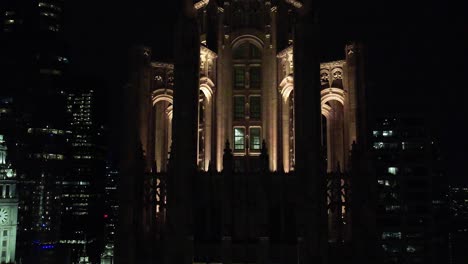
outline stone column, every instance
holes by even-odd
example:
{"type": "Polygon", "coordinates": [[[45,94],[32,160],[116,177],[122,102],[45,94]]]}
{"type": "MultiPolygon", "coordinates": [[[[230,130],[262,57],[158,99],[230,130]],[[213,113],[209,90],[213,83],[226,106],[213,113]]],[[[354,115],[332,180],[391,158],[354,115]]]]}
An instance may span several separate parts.
{"type": "MultiPolygon", "coordinates": [[[[223,168],[223,158],[224,144],[226,140],[232,140],[229,136],[228,131],[232,128],[229,128],[228,112],[229,106],[229,96],[227,91],[231,89],[231,80],[232,68],[229,60],[230,54],[230,43],[228,23],[228,19],[225,19],[225,15],[219,10],[218,27],[218,45],[217,74],[217,87],[214,100],[216,100],[215,106],[216,116],[216,167],[217,171],[221,171],[223,168]]],[[[229,2],[225,1],[224,7],[225,13],[229,13],[229,2]]]]}
{"type": "Polygon", "coordinates": [[[263,51],[262,70],[262,116],[263,134],[268,144],[269,154],[269,170],[276,171],[278,167],[278,155],[277,157],[278,149],[278,99],[277,64],[277,59],[276,32],[277,28],[276,19],[277,12],[275,7],[272,11],[271,3],[268,0],[265,4],[266,12],[269,15],[265,29],[265,33],[267,37],[263,51]]]}
{"type": "Polygon", "coordinates": [[[303,235],[304,241],[303,263],[327,263],[327,249],[328,245],[327,238],[326,182],[321,153],[321,125],[320,66],[319,56],[318,23],[312,7],[312,1],[303,1],[304,5],[298,11],[298,15],[295,27],[294,46],[294,72],[295,106],[296,168],[296,174],[299,178],[299,185],[297,190],[301,192],[300,201],[300,218],[302,222],[299,233],[303,235]]]}
{"type": "Polygon", "coordinates": [[[204,170],[207,171],[212,158],[211,152],[212,136],[212,100],[214,99],[205,97],[204,101],[205,107],[205,124],[204,131],[205,129],[204,150],[204,170]]]}
{"type": "Polygon", "coordinates": [[[155,110],[155,136],[154,134],[155,140],[155,159],[156,165],[158,172],[165,170],[164,155],[166,150],[165,147],[165,138],[166,138],[164,126],[165,122],[165,106],[164,102],[159,102],[154,106],[155,110]]]}
{"type": "Polygon", "coordinates": [[[349,168],[350,166],[349,154],[351,150],[351,144],[356,141],[357,131],[356,115],[357,103],[357,97],[356,74],[356,58],[354,55],[355,50],[353,45],[347,45],[345,50],[346,54],[346,69],[344,72],[344,89],[346,93],[346,98],[344,108],[345,130],[347,132],[344,139],[345,143],[345,149],[347,157],[347,163],[345,168],[349,168]]]}
{"type": "Polygon", "coordinates": [[[167,169],[168,156],[171,151],[172,147],[172,114],[169,114],[167,117],[167,127],[168,125],[167,134],[167,146],[165,156],[165,160],[166,164],[164,164],[164,167],[166,171],[167,169]]]}
{"type": "Polygon", "coordinates": [[[283,166],[284,170],[287,174],[290,170],[290,116],[290,98],[285,99],[283,98],[281,99],[282,103],[282,138],[283,166]]]}
{"type": "Polygon", "coordinates": [[[197,151],[199,84],[200,46],[200,39],[196,17],[196,13],[191,0],[185,0],[180,2],[181,17],[179,17],[175,32],[175,79],[173,113],[173,150],[169,175],[167,199],[168,207],[168,244],[166,248],[166,264],[193,264],[193,241],[192,218],[193,182],[197,169],[197,151]]]}
{"type": "Polygon", "coordinates": [[[333,170],[334,158],[333,160],[332,149],[332,135],[333,125],[334,123],[332,119],[334,118],[334,115],[332,111],[327,117],[326,120],[326,128],[327,138],[326,136],[327,142],[326,141],[327,147],[327,172],[331,172],[333,170]]]}
{"type": "Polygon", "coordinates": [[[344,155],[343,132],[343,108],[340,102],[336,101],[329,101],[332,111],[330,115],[330,119],[327,123],[328,127],[327,128],[329,139],[328,152],[329,150],[328,167],[329,172],[336,170],[338,164],[343,167],[344,159],[344,155]]]}
{"type": "Polygon", "coordinates": [[[142,197],[142,193],[144,182],[144,173],[147,168],[151,168],[150,164],[144,160],[143,151],[148,147],[149,119],[151,99],[149,91],[150,76],[148,73],[151,54],[151,50],[144,47],[137,47],[132,50],[131,63],[131,70],[130,84],[124,88],[122,101],[123,109],[121,136],[124,139],[120,147],[120,166],[121,176],[119,182],[119,189],[124,194],[119,197],[119,218],[117,230],[116,245],[116,263],[136,263],[141,255],[141,251],[138,247],[142,240],[142,234],[141,232],[143,224],[142,218],[143,214],[142,197]]]}

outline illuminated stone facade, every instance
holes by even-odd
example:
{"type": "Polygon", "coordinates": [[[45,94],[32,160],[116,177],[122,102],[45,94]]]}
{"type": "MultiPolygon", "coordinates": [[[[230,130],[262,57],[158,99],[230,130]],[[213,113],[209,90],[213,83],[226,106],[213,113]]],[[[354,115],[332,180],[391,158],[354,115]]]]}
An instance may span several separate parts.
{"type": "MultiPolygon", "coordinates": [[[[217,171],[222,171],[223,152],[226,140],[234,144],[234,157],[259,156],[263,139],[266,143],[269,150],[269,167],[272,172],[282,169],[286,172],[294,170],[295,151],[294,128],[294,81],[293,44],[278,53],[269,34],[253,29],[245,29],[228,35],[223,32],[217,32],[225,37],[217,43],[224,48],[217,54],[204,45],[200,45],[199,119],[198,117],[199,132],[197,144],[198,153],[197,162],[199,169],[207,172],[210,163],[214,164],[217,171]],[[258,128],[259,132],[252,135],[253,128],[258,128]]],[[[345,169],[349,166],[348,155],[352,142],[356,140],[356,75],[354,53],[357,48],[353,45],[347,45],[345,60],[320,63],[321,97],[322,116],[326,119],[326,133],[323,137],[327,152],[327,172],[335,170],[338,165],[345,169]]],[[[148,154],[149,162],[156,161],[157,172],[166,171],[172,139],[174,72],[174,65],[151,61],[151,48],[141,47],[136,49],[134,55],[140,59],[136,67],[138,76],[133,85],[145,90],[147,97],[142,99],[153,102],[149,122],[145,117],[142,126],[148,126],[143,133],[143,150],[148,154]]],[[[276,9],[272,8],[270,16],[276,14],[276,9]]]]}
{"type": "Polygon", "coordinates": [[[16,248],[18,213],[18,199],[16,189],[16,172],[11,167],[7,158],[7,147],[3,135],[0,135],[0,242],[0,263],[15,263],[16,259],[15,256],[16,248]]]}
{"type": "Polygon", "coordinates": [[[131,262],[141,256],[151,256],[167,263],[329,263],[342,261],[353,251],[355,261],[373,259],[375,242],[371,242],[373,229],[370,181],[365,168],[366,143],[364,78],[361,45],[353,44],[345,46],[343,60],[319,63],[317,26],[310,1],[280,1],[241,0],[237,1],[197,1],[193,7],[191,1],[185,1],[184,10],[176,28],[175,64],[153,62],[152,51],[149,47],[137,47],[132,52],[131,78],[125,96],[129,103],[126,108],[127,142],[123,146],[126,157],[122,165],[122,185],[135,186],[135,190],[126,194],[129,198],[142,193],[146,195],[144,204],[123,198],[121,206],[121,240],[116,249],[116,258],[123,262],[131,262]],[[132,246],[133,241],[154,242],[154,250],[132,246]],[[145,177],[134,177],[135,170],[144,171],[145,177]],[[141,225],[135,227],[133,215],[138,215],[141,225]],[[355,206],[349,202],[354,189],[355,206]]]}

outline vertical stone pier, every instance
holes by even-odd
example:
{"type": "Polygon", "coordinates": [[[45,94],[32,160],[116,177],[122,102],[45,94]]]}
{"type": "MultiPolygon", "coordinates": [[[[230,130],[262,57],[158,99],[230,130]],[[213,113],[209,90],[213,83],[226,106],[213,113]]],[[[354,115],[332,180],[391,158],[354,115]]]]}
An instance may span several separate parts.
{"type": "Polygon", "coordinates": [[[175,63],[174,69],[175,73],[173,115],[173,149],[171,160],[173,164],[169,173],[168,187],[168,240],[166,246],[167,257],[165,263],[170,264],[192,264],[193,260],[192,200],[193,187],[192,183],[197,170],[197,144],[198,122],[199,82],[200,48],[199,30],[196,18],[196,13],[192,1],[188,0],[179,0],[180,14],[175,31],[174,55],[175,63]]]}
{"type": "Polygon", "coordinates": [[[323,169],[321,151],[321,122],[320,83],[319,38],[316,12],[312,5],[312,1],[303,1],[304,5],[298,9],[298,16],[295,27],[294,44],[294,80],[296,124],[295,131],[296,143],[296,173],[299,178],[299,186],[301,192],[299,204],[299,235],[303,239],[298,245],[298,263],[314,263],[318,264],[327,262],[327,228],[326,199],[326,179],[323,169]]]}

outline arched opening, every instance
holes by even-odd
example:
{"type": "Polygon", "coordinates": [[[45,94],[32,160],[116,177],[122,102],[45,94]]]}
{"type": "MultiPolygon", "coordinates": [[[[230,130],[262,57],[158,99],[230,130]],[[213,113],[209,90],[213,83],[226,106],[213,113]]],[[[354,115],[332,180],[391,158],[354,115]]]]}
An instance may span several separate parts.
{"type": "MultiPolygon", "coordinates": [[[[254,157],[259,156],[261,151],[261,143],[265,133],[262,120],[262,108],[263,104],[262,89],[262,45],[254,36],[242,36],[234,41],[232,53],[232,70],[233,74],[232,91],[232,117],[229,119],[232,120],[230,133],[235,159],[234,161],[236,169],[240,171],[245,169],[245,160],[243,157],[249,156],[254,157]]],[[[249,157],[252,167],[259,167],[252,164],[257,160],[249,157]]]]}
{"type": "Polygon", "coordinates": [[[346,195],[344,192],[345,178],[343,178],[341,173],[345,170],[345,148],[344,137],[345,133],[344,112],[344,98],[338,95],[322,94],[322,143],[326,156],[328,177],[327,200],[328,223],[329,233],[329,239],[334,242],[338,242],[342,240],[342,233],[343,217],[346,213],[346,209],[344,204],[346,195]]]}
{"type": "Polygon", "coordinates": [[[154,116],[154,157],[156,165],[157,172],[163,172],[167,170],[167,166],[168,158],[172,141],[172,118],[173,96],[172,90],[166,89],[159,89],[153,92],[152,97],[154,116]]]}
{"type": "Polygon", "coordinates": [[[210,79],[206,77],[202,77],[200,80],[199,109],[199,118],[198,122],[199,126],[198,143],[198,160],[197,160],[199,169],[206,171],[209,169],[209,166],[212,159],[212,149],[213,121],[213,107],[214,83],[210,79]]]}

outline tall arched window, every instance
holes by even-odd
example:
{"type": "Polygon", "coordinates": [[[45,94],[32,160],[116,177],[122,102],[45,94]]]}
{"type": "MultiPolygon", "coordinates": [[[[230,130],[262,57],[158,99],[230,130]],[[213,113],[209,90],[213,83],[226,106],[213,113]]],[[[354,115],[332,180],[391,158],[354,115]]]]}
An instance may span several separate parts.
{"type": "Polygon", "coordinates": [[[257,155],[260,153],[261,143],[261,105],[262,102],[261,97],[262,75],[261,60],[262,62],[262,53],[260,48],[250,42],[245,42],[233,49],[233,55],[233,129],[234,151],[236,155],[257,155]]]}

